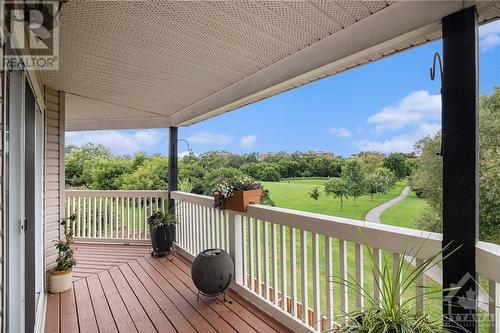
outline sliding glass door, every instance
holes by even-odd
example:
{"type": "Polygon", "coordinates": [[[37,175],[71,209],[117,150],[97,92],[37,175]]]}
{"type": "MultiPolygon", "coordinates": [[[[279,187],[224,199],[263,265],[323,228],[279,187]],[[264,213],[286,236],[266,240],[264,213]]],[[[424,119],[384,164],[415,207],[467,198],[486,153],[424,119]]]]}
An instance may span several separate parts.
{"type": "Polygon", "coordinates": [[[6,311],[6,327],[8,332],[32,332],[35,324],[36,308],[43,291],[43,196],[43,116],[37,104],[35,96],[27,79],[22,71],[10,71],[8,77],[8,105],[6,115],[6,195],[7,241],[6,266],[7,270],[6,311]]]}

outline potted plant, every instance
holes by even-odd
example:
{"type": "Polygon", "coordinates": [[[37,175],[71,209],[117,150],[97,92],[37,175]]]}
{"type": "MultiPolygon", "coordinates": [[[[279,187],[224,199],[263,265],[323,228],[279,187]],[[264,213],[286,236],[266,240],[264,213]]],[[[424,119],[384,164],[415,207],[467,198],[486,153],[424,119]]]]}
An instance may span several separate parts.
{"type": "Polygon", "coordinates": [[[72,226],[76,218],[76,215],[72,215],[68,218],[66,218],[61,221],[61,225],[63,226],[64,230],[65,239],[58,242],[55,246],[58,251],[58,255],[55,268],[49,271],[50,280],[49,283],[49,288],[51,293],[59,293],[68,290],[72,287],[72,277],[73,279],[72,269],[76,262],[74,255],[74,249],[72,249],[74,232],[72,226]]]}
{"type": "Polygon", "coordinates": [[[263,188],[261,184],[247,177],[235,177],[231,178],[220,178],[216,183],[213,189],[214,201],[214,208],[223,210],[226,209],[241,212],[246,212],[249,204],[259,204],[263,193],[263,188]]]}
{"type": "Polygon", "coordinates": [[[165,212],[159,211],[155,213],[148,218],[148,223],[150,227],[151,242],[153,249],[152,256],[162,256],[171,251],[171,249],[175,240],[175,227],[177,220],[174,210],[168,210],[165,212]]]}
{"type": "Polygon", "coordinates": [[[419,257],[422,248],[426,244],[421,244],[414,252],[415,248],[403,251],[397,264],[392,267],[383,256],[382,265],[378,265],[371,248],[366,246],[372,270],[380,276],[380,282],[373,284],[380,296],[380,302],[372,297],[371,290],[367,290],[354,279],[350,274],[347,279],[333,279],[338,283],[345,286],[355,292],[359,289],[368,303],[363,309],[358,309],[346,314],[341,315],[336,322],[341,324],[328,332],[343,333],[354,333],[375,332],[386,333],[401,332],[424,333],[441,333],[450,332],[439,319],[431,319],[427,314],[415,311],[411,304],[415,302],[417,295],[405,297],[402,301],[399,301],[401,294],[416,286],[422,289],[422,296],[441,298],[444,291],[450,291],[458,288],[450,288],[444,289],[440,287],[428,286],[417,286],[417,278],[434,267],[441,264],[443,259],[451,255],[456,249],[447,254],[443,255],[448,246],[418,264],[412,264],[413,257],[419,257]]]}

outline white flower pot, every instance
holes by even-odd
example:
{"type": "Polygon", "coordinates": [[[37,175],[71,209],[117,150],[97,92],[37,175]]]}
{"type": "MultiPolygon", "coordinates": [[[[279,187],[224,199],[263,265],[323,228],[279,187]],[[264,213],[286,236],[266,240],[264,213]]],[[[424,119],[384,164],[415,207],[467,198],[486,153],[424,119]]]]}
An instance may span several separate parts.
{"type": "Polygon", "coordinates": [[[71,289],[72,285],[72,280],[73,274],[72,269],[65,271],[56,271],[52,270],[49,272],[50,276],[49,288],[51,293],[59,293],[71,289]]]}

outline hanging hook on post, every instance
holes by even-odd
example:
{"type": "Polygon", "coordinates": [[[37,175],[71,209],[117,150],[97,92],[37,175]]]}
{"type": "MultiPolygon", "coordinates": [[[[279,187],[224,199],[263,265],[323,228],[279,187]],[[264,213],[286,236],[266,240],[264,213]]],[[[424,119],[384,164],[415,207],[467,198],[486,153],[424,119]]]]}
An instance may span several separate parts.
{"type": "MultiPolygon", "coordinates": [[[[434,55],[432,68],[430,68],[430,77],[433,82],[435,80],[436,72],[436,59],[439,63],[439,66],[441,83],[441,87],[440,91],[442,95],[442,88],[443,68],[441,59],[440,55],[437,51],[434,55]]],[[[436,153],[436,155],[441,156],[445,155],[444,154],[444,150],[443,141],[441,137],[441,143],[440,152],[436,153]]]]}
{"type": "Polygon", "coordinates": [[[430,68],[430,74],[431,80],[435,81],[436,67],[436,61],[437,59],[439,63],[440,75],[441,80],[442,80],[443,72],[443,70],[441,58],[439,53],[437,51],[434,55],[433,62],[433,66],[434,67],[430,68]]]}

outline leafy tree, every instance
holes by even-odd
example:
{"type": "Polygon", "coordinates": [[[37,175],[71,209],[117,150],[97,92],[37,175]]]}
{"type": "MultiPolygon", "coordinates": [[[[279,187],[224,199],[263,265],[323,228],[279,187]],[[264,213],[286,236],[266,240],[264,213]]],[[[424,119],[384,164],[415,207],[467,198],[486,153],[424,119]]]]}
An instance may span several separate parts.
{"type": "Polygon", "coordinates": [[[204,194],[208,195],[212,195],[212,190],[217,180],[222,177],[229,178],[236,177],[240,177],[244,176],[243,172],[238,169],[222,167],[223,168],[218,168],[208,171],[205,175],[203,179],[204,194]]]}
{"type": "Polygon", "coordinates": [[[309,195],[316,203],[319,198],[321,194],[321,193],[318,187],[313,187],[309,193],[309,195]]]}
{"type": "Polygon", "coordinates": [[[87,187],[91,189],[106,190],[117,190],[122,188],[123,180],[123,176],[131,171],[131,161],[126,159],[99,158],[97,159],[87,160],[84,164],[84,169],[83,178],[85,179],[87,187]]]}
{"type": "Polygon", "coordinates": [[[281,178],[281,176],[278,170],[278,168],[273,165],[267,165],[259,169],[256,178],[263,181],[279,182],[281,178]]]}
{"type": "Polygon", "coordinates": [[[500,243],[500,89],[497,89],[492,95],[480,97],[480,113],[479,117],[480,133],[479,139],[480,143],[480,206],[480,235],[483,240],[500,243]]]}
{"type": "Polygon", "coordinates": [[[355,159],[349,159],[346,163],[342,171],[342,179],[344,179],[347,185],[347,190],[350,197],[353,197],[355,204],[356,202],[356,198],[364,194],[366,190],[365,177],[366,179],[364,172],[363,172],[361,163],[355,159]]]}
{"type": "Polygon", "coordinates": [[[348,185],[345,179],[339,178],[332,178],[326,182],[324,186],[326,195],[330,195],[334,197],[335,198],[339,198],[340,200],[341,208],[341,212],[343,209],[343,201],[344,199],[349,197],[348,185]]]}
{"type": "Polygon", "coordinates": [[[366,177],[366,190],[370,195],[373,199],[373,195],[379,193],[385,193],[389,191],[393,187],[395,183],[395,177],[393,173],[389,170],[385,168],[380,167],[366,177]]]}
{"type": "Polygon", "coordinates": [[[183,192],[190,193],[193,191],[193,185],[189,180],[185,179],[183,180],[179,180],[178,185],[178,189],[183,192]]]}
{"type": "Polygon", "coordinates": [[[102,145],[96,145],[89,143],[80,147],[72,146],[65,147],[65,173],[66,183],[70,185],[79,186],[86,184],[86,180],[83,175],[84,173],[84,166],[85,162],[89,162],[92,160],[102,158],[111,158],[111,153],[109,149],[102,145]]]}
{"type": "Polygon", "coordinates": [[[384,159],[383,166],[388,169],[392,171],[397,178],[397,179],[401,179],[407,177],[411,174],[411,163],[407,162],[407,158],[405,154],[401,153],[392,153],[384,159]]]}
{"type": "Polygon", "coordinates": [[[148,159],[133,172],[123,176],[123,183],[121,188],[131,190],[139,189],[146,190],[167,190],[168,168],[168,162],[166,157],[160,156],[154,156],[148,159]]]}
{"type": "Polygon", "coordinates": [[[367,174],[369,174],[374,173],[376,169],[382,167],[384,163],[384,156],[382,153],[376,152],[372,152],[366,151],[368,152],[361,152],[357,155],[356,159],[358,159],[362,164],[363,171],[367,174]]]}

